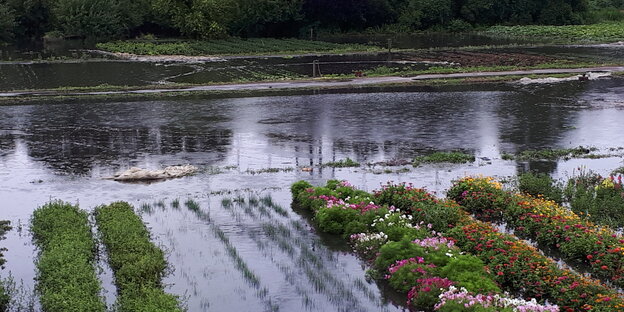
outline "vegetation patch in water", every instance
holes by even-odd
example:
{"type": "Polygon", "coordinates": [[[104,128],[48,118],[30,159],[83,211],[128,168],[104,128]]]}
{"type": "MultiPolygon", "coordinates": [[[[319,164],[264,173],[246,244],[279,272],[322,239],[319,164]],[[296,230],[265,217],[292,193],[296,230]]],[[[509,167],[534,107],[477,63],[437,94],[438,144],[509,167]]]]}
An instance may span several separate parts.
{"type": "Polygon", "coordinates": [[[255,38],[244,39],[236,38],[215,40],[173,40],[151,41],[140,40],[126,41],[118,41],[96,44],[98,49],[116,53],[127,53],[141,55],[183,55],[190,56],[213,55],[242,55],[265,54],[292,54],[315,53],[321,52],[326,53],[365,52],[372,52],[384,50],[381,48],[369,45],[355,44],[344,44],[316,41],[293,39],[255,38]]]}
{"type": "MultiPolygon", "coordinates": [[[[11,299],[10,295],[8,293],[5,280],[0,280],[0,311],[7,311],[10,303],[11,299]]],[[[0,223],[0,240],[4,239],[7,232],[11,230],[10,221],[1,220],[0,223]]],[[[4,265],[6,261],[4,258],[3,252],[6,251],[6,248],[0,248],[0,268],[4,270],[4,265]]]]}
{"type": "Polygon", "coordinates": [[[485,34],[497,36],[524,37],[547,39],[566,42],[612,42],[624,39],[624,22],[606,22],[597,24],[583,25],[549,26],[541,25],[504,26],[495,26],[488,29],[485,34]]]}
{"type": "Polygon", "coordinates": [[[183,311],[177,297],[163,291],[162,279],[168,267],[163,251],[150,241],[150,233],[141,219],[129,204],[124,202],[119,202],[106,206],[101,206],[95,209],[95,217],[101,239],[106,248],[109,259],[109,263],[113,271],[118,291],[118,297],[117,304],[120,311],[183,311]]]}
{"type": "MultiPolygon", "coordinates": [[[[584,219],[579,215],[567,208],[540,197],[514,193],[502,190],[491,179],[468,177],[455,182],[449,191],[449,196],[463,206],[469,212],[484,218],[499,218],[505,222],[518,233],[534,240],[538,243],[561,253],[562,258],[572,261],[580,260],[588,266],[592,276],[611,283],[621,288],[624,284],[624,254],[620,251],[624,250],[624,239],[613,230],[584,219]]],[[[619,190],[618,197],[623,192],[619,190]]]]}
{"type": "Polygon", "coordinates": [[[457,164],[473,162],[475,161],[475,156],[471,154],[467,154],[462,152],[436,152],[432,154],[425,156],[419,156],[414,159],[413,164],[416,167],[424,163],[455,163],[457,164]]]}
{"type": "Polygon", "coordinates": [[[352,167],[359,167],[360,165],[359,163],[349,158],[345,158],[347,159],[342,159],[338,161],[332,162],[323,163],[321,167],[341,168],[352,167]]]}
{"type": "Polygon", "coordinates": [[[59,201],[55,201],[38,208],[33,213],[31,228],[35,244],[40,248],[39,257],[36,262],[37,272],[37,284],[36,288],[40,295],[40,300],[43,311],[50,312],[83,311],[92,312],[107,311],[101,294],[101,286],[95,271],[95,255],[96,245],[92,234],[87,212],[81,210],[76,206],[59,201]]]}
{"type": "Polygon", "coordinates": [[[553,160],[564,159],[579,158],[588,156],[592,152],[598,149],[594,147],[586,147],[580,146],[575,148],[563,149],[553,149],[531,150],[526,150],[514,155],[503,153],[502,158],[505,160],[531,161],[544,160],[553,160]]]}
{"type": "MultiPolygon", "coordinates": [[[[357,190],[345,181],[329,181],[325,187],[313,187],[307,182],[301,181],[291,185],[294,203],[313,212],[321,230],[340,229],[340,233],[350,238],[355,251],[373,264],[373,276],[388,280],[391,287],[407,295],[409,305],[419,310],[432,310],[435,305],[440,311],[450,311],[459,306],[463,312],[466,303],[473,308],[485,308],[474,301],[470,303],[476,292],[497,293],[498,286],[514,293],[522,293],[524,297],[534,296],[560,305],[564,311],[569,308],[573,310],[581,308],[585,302],[608,310],[623,302],[615,291],[582,276],[558,268],[556,263],[522,241],[510,235],[498,233],[493,226],[478,221],[468,215],[453,201],[439,199],[425,191],[405,184],[387,185],[372,194],[357,190]],[[322,213],[334,210],[353,212],[349,214],[330,214],[329,218],[323,217],[322,213]],[[524,286],[531,281],[540,281],[539,285],[528,289],[524,286]],[[466,287],[466,291],[457,297],[458,287],[466,287]],[[569,290],[564,293],[559,290],[569,286],[569,290]],[[577,299],[582,295],[587,299],[583,302],[577,299]],[[462,255],[463,251],[475,256],[462,255]],[[605,297],[610,299],[593,301],[605,297]]],[[[558,306],[541,306],[539,311],[559,311],[558,306]]],[[[482,311],[508,311],[494,305],[482,311]]],[[[532,304],[521,300],[515,303],[522,306],[532,304]]]]}
{"type": "Polygon", "coordinates": [[[542,173],[534,173],[528,172],[518,176],[518,189],[522,192],[534,196],[542,196],[546,199],[554,201],[560,204],[563,202],[563,194],[562,185],[553,179],[550,175],[542,173]]]}

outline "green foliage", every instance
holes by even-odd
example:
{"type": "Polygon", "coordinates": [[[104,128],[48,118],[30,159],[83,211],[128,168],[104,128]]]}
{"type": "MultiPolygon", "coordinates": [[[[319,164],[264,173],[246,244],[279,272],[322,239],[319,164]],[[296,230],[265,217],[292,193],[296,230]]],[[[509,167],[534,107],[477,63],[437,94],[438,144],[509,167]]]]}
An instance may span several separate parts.
{"type": "Polygon", "coordinates": [[[436,152],[432,154],[425,156],[419,156],[414,159],[413,165],[416,167],[423,163],[466,163],[475,161],[474,155],[468,154],[461,152],[436,152]]]}
{"type": "Polygon", "coordinates": [[[292,184],[291,188],[291,193],[293,196],[293,198],[297,197],[298,195],[299,194],[305,190],[313,187],[309,182],[302,180],[292,184]]]}
{"type": "Polygon", "coordinates": [[[563,186],[555,181],[548,174],[540,173],[534,174],[529,172],[518,175],[518,187],[520,191],[535,196],[540,195],[549,200],[552,200],[558,203],[562,203],[563,199],[563,186]]]}
{"type": "Polygon", "coordinates": [[[11,298],[9,294],[8,295],[7,290],[4,284],[5,283],[4,281],[0,281],[0,311],[8,311],[11,298]]]}
{"type": "Polygon", "coordinates": [[[138,54],[143,55],[229,55],[252,54],[285,54],[319,52],[334,53],[340,53],[352,51],[372,51],[380,49],[373,46],[360,45],[356,44],[340,44],[324,42],[292,39],[253,38],[247,39],[228,38],[230,39],[195,41],[145,41],[141,40],[129,41],[120,41],[97,44],[98,48],[106,51],[138,54]]]}
{"type": "Polygon", "coordinates": [[[56,26],[67,36],[72,37],[87,37],[103,39],[118,37],[123,32],[123,27],[121,23],[121,8],[116,0],[57,0],[52,9],[55,19],[56,26]]]}
{"type": "Polygon", "coordinates": [[[31,229],[35,243],[40,249],[39,257],[36,262],[37,270],[37,290],[40,294],[40,299],[43,310],[48,312],[79,311],[106,311],[105,304],[100,296],[101,286],[96,276],[94,263],[95,249],[95,244],[88,219],[88,214],[77,207],[60,201],[56,201],[47,204],[35,210],[31,221],[31,229]]]}
{"type": "Polygon", "coordinates": [[[420,257],[424,258],[426,255],[426,249],[413,243],[411,239],[402,239],[401,241],[393,242],[389,242],[380,248],[379,255],[375,260],[374,264],[374,268],[381,272],[385,272],[391,264],[393,264],[400,260],[420,257]]]}
{"type": "Polygon", "coordinates": [[[163,251],[151,242],[149,232],[139,216],[135,214],[132,207],[128,203],[122,202],[117,202],[110,205],[96,208],[95,213],[96,222],[102,241],[106,247],[109,258],[109,263],[115,275],[115,280],[119,293],[118,301],[119,311],[182,311],[177,300],[177,297],[166,293],[162,290],[162,278],[167,267],[163,251]]]}
{"type": "Polygon", "coordinates": [[[597,223],[611,226],[615,228],[624,228],[624,191],[622,185],[622,177],[610,177],[604,178],[590,171],[578,173],[579,175],[570,179],[566,185],[565,190],[565,196],[572,210],[578,214],[584,216],[588,219],[597,223]]]}
{"type": "Polygon", "coordinates": [[[477,257],[470,255],[458,255],[450,260],[445,266],[440,269],[440,276],[444,277],[456,282],[456,286],[465,288],[471,292],[484,294],[493,293],[500,293],[501,291],[490,275],[485,271],[483,262],[477,257]]]}
{"type": "Polygon", "coordinates": [[[13,38],[13,34],[12,30],[14,29],[15,25],[15,17],[13,12],[7,4],[0,2],[0,42],[5,41],[9,41],[13,38]]]}
{"type": "Polygon", "coordinates": [[[624,39],[624,23],[618,22],[607,22],[598,24],[582,25],[552,26],[539,26],[535,25],[527,26],[495,26],[487,30],[488,34],[497,36],[524,37],[528,37],[536,39],[547,39],[564,42],[591,42],[616,41],[624,39]]]}
{"type": "Polygon", "coordinates": [[[335,234],[352,234],[361,232],[361,229],[366,229],[366,225],[359,223],[359,212],[351,209],[344,209],[341,207],[333,207],[331,208],[322,208],[317,211],[316,220],[321,230],[328,233],[335,234]],[[345,233],[347,228],[348,227],[356,232],[345,233]]]}
{"type": "Polygon", "coordinates": [[[333,162],[328,162],[323,164],[323,167],[339,168],[354,167],[358,167],[361,165],[360,164],[349,158],[345,158],[347,159],[343,159],[333,162]]]}
{"type": "Polygon", "coordinates": [[[593,147],[586,147],[580,146],[575,148],[563,149],[553,149],[531,150],[527,150],[523,151],[516,155],[515,159],[520,161],[543,160],[557,160],[562,158],[567,159],[584,156],[589,154],[597,149],[593,147]]]}

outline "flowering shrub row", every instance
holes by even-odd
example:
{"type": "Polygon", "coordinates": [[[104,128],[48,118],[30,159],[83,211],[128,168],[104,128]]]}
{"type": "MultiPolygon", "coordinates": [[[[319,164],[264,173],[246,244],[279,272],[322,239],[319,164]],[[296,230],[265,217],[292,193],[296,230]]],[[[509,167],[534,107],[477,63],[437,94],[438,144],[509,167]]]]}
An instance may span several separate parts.
{"type": "Polygon", "coordinates": [[[465,178],[455,182],[448,194],[469,211],[481,216],[485,215],[499,217],[513,227],[518,235],[529,237],[542,245],[558,250],[568,260],[579,260],[587,263],[593,276],[612,283],[620,287],[624,287],[624,238],[609,228],[600,226],[585,220],[570,210],[553,202],[542,198],[508,192],[483,183],[483,178],[465,178]]]}
{"type": "MultiPolygon", "coordinates": [[[[453,285],[460,287],[468,294],[477,298],[489,298],[489,295],[477,295],[477,293],[496,294],[502,292],[494,281],[497,277],[488,272],[481,259],[471,255],[464,254],[460,248],[454,245],[456,241],[432,230],[438,228],[448,229],[449,220],[458,221],[462,216],[457,205],[447,201],[440,201],[426,191],[414,192],[411,186],[400,185],[404,194],[392,194],[397,189],[393,186],[376,193],[374,197],[369,194],[355,190],[345,182],[329,181],[327,187],[313,188],[306,182],[295,183],[292,188],[293,196],[298,204],[315,212],[315,219],[321,230],[350,237],[351,242],[357,252],[373,264],[372,274],[379,278],[385,278],[393,288],[407,294],[408,304],[420,309],[433,310],[435,305],[440,311],[469,311],[479,309],[486,311],[496,311],[489,309],[496,307],[485,302],[478,302],[460,309],[453,309],[451,305],[461,301],[452,299],[440,305],[440,296],[453,285]],[[395,205],[388,205],[388,201],[393,201],[395,205]],[[383,205],[374,204],[375,200],[383,205]]],[[[558,311],[558,307],[536,305],[540,309],[513,309],[508,311],[558,311]]]]}
{"type": "MultiPolygon", "coordinates": [[[[420,216],[432,214],[439,217],[439,226],[434,229],[455,240],[455,245],[481,259],[495,276],[495,279],[503,289],[528,297],[532,297],[558,304],[563,311],[618,311],[624,307],[622,298],[612,289],[597,282],[566,270],[560,269],[554,261],[544,256],[535,248],[530,246],[511,235],[500,233],[489,224],[475,220],[451,202],[435,202],[430,199],[426,205],[420,199],[410,209],[404,198],[423,198],[426,191],[413,188],[407,185],[388,185],[375,196],[380,199],[379,203],[388,204],[401,203],[412,212],[415,221],[419,221],[420,216]],[[447,215],[439,211],[450,211],[452,206],[457,212],[457,216],[447,215]]],[[[493,201],[483,200],[489,197],[488,193],[502,192],[501,185],[489,178],[477,179],[469,178],[462,180],[464,187],[460,189],[455,187],[449,191],[449,195],[482,190],[486,195],[476,198],[476,202],[483,201],[492,203],[488,209],[507,203],[498,197],[493,201]]]]}

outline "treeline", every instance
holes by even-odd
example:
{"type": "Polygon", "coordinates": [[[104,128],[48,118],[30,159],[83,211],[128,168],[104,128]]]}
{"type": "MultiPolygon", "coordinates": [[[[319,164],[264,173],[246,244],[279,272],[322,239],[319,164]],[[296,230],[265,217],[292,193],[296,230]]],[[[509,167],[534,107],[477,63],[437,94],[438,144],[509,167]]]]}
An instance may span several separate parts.
{"type": "Polygon", "coordinates": [[[23,40],[45,36],[106,39],[131,37],[147,33],[195,38],[213,38],[231,35],[245,37],[270,36],[303,36],[309,34],[311,29],[329,31],[359,31],[370,28],[403,31],[434,29],[465,30],[473,27],[497,24],[546,24],[553,25],[582,23],[587,21],[591,10],[624,7],[624,0],[0,0],[0,40],[23,40]]]}

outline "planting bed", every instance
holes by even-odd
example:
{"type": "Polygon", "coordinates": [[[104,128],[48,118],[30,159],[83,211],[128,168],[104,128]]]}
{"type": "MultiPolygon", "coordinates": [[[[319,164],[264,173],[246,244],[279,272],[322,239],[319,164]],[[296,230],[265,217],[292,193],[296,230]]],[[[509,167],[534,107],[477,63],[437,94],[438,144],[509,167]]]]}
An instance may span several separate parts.
{"type": "Polygon", "coordinates": [[[96,208],[95,213],[96,224],[109,257],[109,263],[113,270],[118,291],[118,311],[126,312],[143,311],[147,312],[158,311],[182,311],[176,296],[167,294],[163,291],[162,278],[166,271],[167,267],[163,251],[151,242],[149,232],[141,219],[129,204],[124,202],[119,202],[96,208]]]}
{"type": "Polygon", "coordinates": [[[48,312],[94,312],[107,311],[101,295],[101,285],[96,275],[94,262],[96,246],[88,219],[88,213],[71,204],[58,201],[47,204],[35,210],[32,217],[31,228],[34,240],[40,250],[37,262],[37,289],[40,295],[40,300],[43,311],[48,312]]]}
{"type": "MultiPolygon", "coordinates": [[[[295,203],[313,211],[319,228],[323,231],[349,237],[356,251],[371,263],[373,275],[378,278],[387,279],[391,287],[406,294],[410,305],[418,309],[446,311],[475,310],[479,307],[485,311],[512,311],[513,305],[497,302],[512,302],[499,293],[503,290],[524,298],[534,298],[538,301],[515,301],[518,311],[615,311],[624,307],[622,297],[612,288],[568,270],[559,268],[554,261],[512,235],[499,233],[493,225],[476,220],[452,200],[440,200],[425,191],[404,184],[384,186],[381,190],[371,194],[356,190],[346,182],[330,181],[327,186],[315,188],[303,181],[293,184],[292,191],[295,203]],[[546,301],[559,306],[543,305],[546,301]]],[[[489,180],[475,180],[477,184],[489,186],[491,191],[500,190],[500,185],[489,180]]],[[[456,194],[453,188],[449,194],[456,194]]]]}

